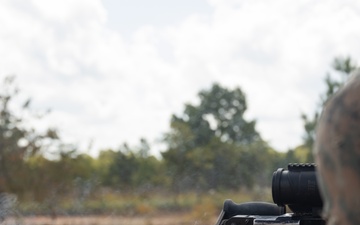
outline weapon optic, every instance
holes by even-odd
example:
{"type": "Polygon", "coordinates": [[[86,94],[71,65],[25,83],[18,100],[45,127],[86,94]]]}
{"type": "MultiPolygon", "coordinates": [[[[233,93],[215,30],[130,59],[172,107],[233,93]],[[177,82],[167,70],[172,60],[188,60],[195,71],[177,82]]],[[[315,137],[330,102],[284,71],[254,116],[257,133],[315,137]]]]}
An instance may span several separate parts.
{"type": "Polygon", "coordinates": [[[322,200],[319,191],[316,178],[316,164],[289,164],[287,170],[280,168],[273,173],[272,182],[272,196],[274,203],[260,202],[250,202],[239,204],[234,203],[232,200],[225,200],[222,210],[215,225],[264,225],[268,224],[275,225],[279,224],[286,225],[292,225],[296,224],[303,225],[324,225],[327,223],[321,218],[322,200]],[[286,213],[286,206],[293,212],[286,213]]]}

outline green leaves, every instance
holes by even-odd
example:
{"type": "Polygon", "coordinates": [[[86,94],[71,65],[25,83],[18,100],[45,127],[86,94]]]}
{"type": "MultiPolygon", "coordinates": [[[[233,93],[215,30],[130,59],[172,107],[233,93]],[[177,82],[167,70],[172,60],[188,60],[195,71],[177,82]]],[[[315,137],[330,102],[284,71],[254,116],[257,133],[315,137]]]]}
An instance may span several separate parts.
{"type": "Polygon", "coordinates": [[[255,121],[246,121],[243,116],[247,108],[247,105],[245,95],[240,88],[236,88],[233,90],[226,89],[215,83],[209,90],[204,90],[199,93],[200,103],[199,105],[194,105],[186,104],[183,115],[177,116],[174,115],[171,123],[185,123],[194,135],[194,145],[193,147],[207,144],[214,137],[218,137],[223,142],[235,143],[240,145],[249,143],[260,138],[260,136],[255,129],[255,121]]]}
{"type": "MultiPolygon", "coordinates": [[[[165,136],[164,140],[168,147],[166,151],[162,153],[165,164],[173,176],[172,183],[173,189],[183,190],[196,188],[202,190],[216,188],[239,188],[240,185],[250,186],[254,184],[253,175],[251,170],[254,166],[251,159],[256,159],[260,155],[255,156],[256,152],[251,146],[257,142],[256,148],[260,147],[266,149],[267,145],[262,140],[255,128],[256,122],[246,120],[243,116],[247,109],[246,97],[240,88],[230,90],[215,83],[209,90],[201,90],[198,95],[201,102],[197,105],[187,104],[182,115],[173,115],[171,122],[171,130],[165,136]]],[[[262,168],[261,164],[256,167],[262,168]]]]}

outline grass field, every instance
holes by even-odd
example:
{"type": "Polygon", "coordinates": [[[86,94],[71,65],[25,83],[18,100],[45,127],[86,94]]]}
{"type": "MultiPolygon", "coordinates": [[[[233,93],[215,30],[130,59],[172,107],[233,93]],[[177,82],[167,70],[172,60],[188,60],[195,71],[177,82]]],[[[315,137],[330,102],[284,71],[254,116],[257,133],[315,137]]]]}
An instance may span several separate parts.
{"type": "Polygon", "coordinates": [[[209,224],[210,225],[215,224],[216,220],[216,215],[207,215],[209,217],[195,218],[191,215],[185,214],[170,214],[166,215],[146,216],[133,217],[121,216],[87,216],[83,217],[79,216],[71,217],[59,217],[55,219],[48,217],[41,216],[35,217],[11,218],[7,218],[4,222],[0,224],[5,225],[69,225],[205,225],[209,224]]]}
{"type": "Polygon", "coordinates": [[[15,215],[7,217],[0,225],[116,225],[183,225],[187,224],[196,225],[210,225],[214,224],[220,212],[225,199],[231,199],[238,203],[250,201],[271,201],[269,191],[263,190],[259,191],[253,190],[243,191],[233,192],[214,192],[198,194],[194,193],[188,193],[175,196],[162,193],[154,193],[148,196],[141,196],[134,194],[127,194],[107,193],[102,195],[97,198],[90,198],[84,201],[80,205],[69,199],[63,199],[56,202],[56,206],[47,204],[39,205],[29,202],[19,202],[15,215]]]}

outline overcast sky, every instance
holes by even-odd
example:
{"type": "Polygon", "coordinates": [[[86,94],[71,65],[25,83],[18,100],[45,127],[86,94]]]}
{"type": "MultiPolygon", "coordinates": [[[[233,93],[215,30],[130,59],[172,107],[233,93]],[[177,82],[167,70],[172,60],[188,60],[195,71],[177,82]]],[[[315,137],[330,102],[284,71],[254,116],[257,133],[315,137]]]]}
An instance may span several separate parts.
{"type": "Polygon", "coordinates": [[[296,1],[280,0],[184,0],[178,1],[158,0],[1,0],[0,8],[0,78],[14,73],[23,96],[33,97],[32,109],[53,111],[36,125],[57,127],[63,139],[79,146],[83,150],[95,155],[100,148],[118,148],[124,141],[136,146],[142,136],[152,142],[161,138],[162,134],[168,130],[171,114],[183,112],[185,102],[196,103],[198,91],[209,87],[216,81],[228,88],[240,87],[247,95],[248,105],[247,119],[257,119],[257,128],[265,139],[276,149],[283,151],[300,144],[303,133],[301,113],[312,113],[319,101],[319,95],[324,89],[324,78],[334,57],[351,55],[355,60],[360,60],[360,0],[300,0],[296,1]],[[91,141],[93,147],[86,149],[91,141]]]}

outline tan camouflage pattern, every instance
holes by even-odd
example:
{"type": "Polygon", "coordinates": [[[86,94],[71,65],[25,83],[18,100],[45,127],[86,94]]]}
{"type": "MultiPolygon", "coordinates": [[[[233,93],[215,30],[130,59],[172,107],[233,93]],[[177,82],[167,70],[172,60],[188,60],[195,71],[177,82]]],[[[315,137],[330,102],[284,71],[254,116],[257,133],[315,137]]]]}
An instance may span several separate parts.
{"type": "Polygon", "coordinates": [[[317,127],[316,139],[314,151],[315,159],[317,164],[320,189],[324,202],[323,215],[326,220],[328,225],[360,225],[360,71],[357,71],[349,80],[326,104],[317,127]]]}

